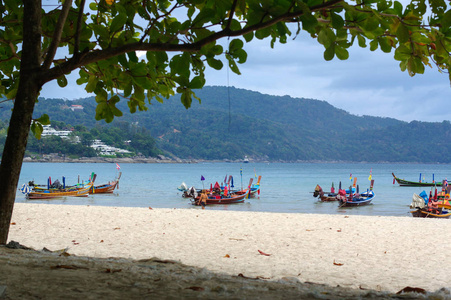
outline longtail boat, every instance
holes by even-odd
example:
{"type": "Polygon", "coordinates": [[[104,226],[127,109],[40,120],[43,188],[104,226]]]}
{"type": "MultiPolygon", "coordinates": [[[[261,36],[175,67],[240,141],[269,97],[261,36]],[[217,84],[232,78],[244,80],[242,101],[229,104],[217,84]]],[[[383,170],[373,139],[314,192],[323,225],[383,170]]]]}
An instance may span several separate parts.
{"type": "MultiPolygon", "coordinates": [[[[313,197],[318,197],[319,201],[326,202],[337,201],[338,192],[335,191],[334,183],[332,181],[331,189],[329,193],[325,193],[320,185],[317,185],[313,193],[313,197]]],[[[353,183],[349,190],[345,190],[346,195],[350,195],[350,192],[354,193],[356,189],[356,187],[357,177],[354,177],[353,183]]],[[[340,180],[338,191],[342,190],[342,185],[340,180]]]]}
{"type": "Polygon", "coordinates": [[[351,207],[368,205],[371,203],[375,196],[373,189],[374,184],[374,180],[371,180],[370,188],[365,191],[366,192],[360,193],[357,185],[356,193],[352,193],[352,189],[350,186],[350,191],[349,195],[343,190],[339,190],[339,196],[338,194],[337,199],[339,202],[339,207],[351,207]]]}
{"type": "Polygon", "coordinates": [[[394,178],[393,181],[393,185],[396,181],[400,186],[442,186],[442,182],[436,182],[433,178],[433,182],[425,182],[421,180],[421,173],[420,175],[420,179],[418,182],[405,180],[398,177],[397,178],[393,172],[392,174],[394,178]]]}
{"type": "Polygon", "coordinates": [[[30,191],[30,192],[26,194],[26,198],[29,199],[49,199],[65,197],[69,196],[72,197],[84,197],[88,196],[89,192],[92,187],[94,183],[94,181],[93,181],[89,183],[84,187],[79,189],[75,188],[71,188],[58,190],[54,189],[48,190],[34,191],[30,191]]]}
{"type": "MultiPolygon", "coordinates": [[[[218,204],[228,204],[241,203],[245,201],[246,196],[248,196],[248,192],[243,194],[233,194],[226,196],[222,195],[218,195],[208,196],[206,203],[207,205],[218,204]]],[[[192,199],[192,204],[198,206],[202,204],[199,202],[200,196],[197,197],[192,199]]]]}
{"type": "Polygon", "coordinates": [[[29,181],[27,185],[33,191],[41,192],[50,190],[59,191],[69,189],[80,189],[85,187],[90,182],[92,178],[94,178],[95,173],[93,171],[87,181],[81,181],[80,183],[80,177],[79,175],[78,182],[78,183],[74,185],[66,185],[65,178],[63,175],[62,180],[62,184],[57,178],[53,183],[51,178],[50,176],[47,180],[47,184],[35,184],[34,181],[29,181]]]}
{"type": "Polygon", "coordinates": [[[332,183],[331,193],[325,193],[320,185],[317,185],[313,193],[313,197],[318,197],[319,200],[323,202],[336,201],[337,201],[337,197],[338,193],[337,192],[336,194],[332,183]]]}
{"type": "Polygon", "coordinates": [[[113,193],[114,191],[114,189],[119,188],[119,181],[121,176],[121,172],[119,172],[118,177],[113,181],[106,184],[96,186],[92,186],[92,187],[89,192],[91,194],[109,193],[113,193]]]}
{"type": "Polygon", "coordinates": [[[436,188],[433,197],[431,191],[428,197],[425,191],[424,191],[418,195],[414,193],[412,198],[412,202],[410,208],[415,210],[410,211],[413,217],[432,218],[441,218],[446,219],[450,218],[451,214],[451,206],[448,201],[440,200],[438,198],[438,193],[436,188]]]}

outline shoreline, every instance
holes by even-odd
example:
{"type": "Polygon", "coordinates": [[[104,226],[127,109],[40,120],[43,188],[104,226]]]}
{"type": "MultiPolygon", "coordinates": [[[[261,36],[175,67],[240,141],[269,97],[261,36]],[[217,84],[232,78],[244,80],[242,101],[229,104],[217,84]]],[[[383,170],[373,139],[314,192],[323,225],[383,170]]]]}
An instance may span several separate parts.
{"type": "Polygon", "coordinates": [[[245,164],[250,163],[311,163],[334,164],[350,163],[355,164],[367,164],[371,163],[378,164],[398,164],[402,165],[409,164],[426,164],[449,165],[449,163],[433,163],[411,162],[396,162],[382,161],[378,162],[364,161],[359,162],[351,161],[332,161],[312,160],[300,161],[302,160],[294,161],[272,161],[255,159],[245,162],[242,160],[233,160],[229,159],[217,160],[193,159],[171,158],[162,156],[158,157],[144,157],[122,158],[98,157],[88,157],[72,158],[56,156],[50,156],[38,159],[27,156],[28,157],[24,157],[23,162],[30,163],[156,163],[179,164],[215,163],[241,163],[245,164]]]}
{"type": "Polygon", "coordinates": [[[447,268],[440,268],[447,259],[448,245],[437,237],[451,230],[451,224],[445,220],[393,217],[355,216],[224,211],[186,209],[164,209],[36,204],[15,203],[9,239],[34,249],[46,248],[52,251],[64,249],[72,255],[101,258],[118,257],[134,260],[148,259],[155,257],[164,260],[174,260],[183,264],[230,276],[242,275],[249,278],[259,278],[269,281],[278,281],[288,278],[297,282],[311,282],[332,287],[338,286],[351,289],[395,293],[408,286],[419,288],[431,292],[450,287],[447,268]]]}

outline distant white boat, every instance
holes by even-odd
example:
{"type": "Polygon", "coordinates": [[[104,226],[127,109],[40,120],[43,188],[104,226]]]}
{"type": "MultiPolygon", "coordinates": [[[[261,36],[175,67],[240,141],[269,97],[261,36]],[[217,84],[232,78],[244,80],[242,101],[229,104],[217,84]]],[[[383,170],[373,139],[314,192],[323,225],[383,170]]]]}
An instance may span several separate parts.
{"type": "Polygon", "coordinates": [[[245,156],[243,162],[245,163],[249,163],[249,160],[247,156],[245,156]]]}

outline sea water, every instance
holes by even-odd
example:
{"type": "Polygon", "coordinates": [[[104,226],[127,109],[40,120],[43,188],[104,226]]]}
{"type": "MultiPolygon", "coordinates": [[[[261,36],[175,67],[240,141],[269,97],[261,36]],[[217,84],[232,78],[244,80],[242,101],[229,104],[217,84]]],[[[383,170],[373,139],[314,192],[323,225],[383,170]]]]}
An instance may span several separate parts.
{"type": "Polygon", "coordinates": [[[267,212],[302,213],[410,217],[409,208],[413,193],[419,193],[424,190],[429,194],[431,187],[401,187],[393,181],[392,173],[401,178],[412,181],[418,181],[421,177],[422,181],[432,182],[433,178],[438,182],[451,177],[451,165],[435,164],[386,164],[364,163],[230,163],[217,162],[213,163],[169,164],[163,163],[143,164],[125,163],[118,166],[114,163],[23,163],[16,199],[17,203],[37,203],[129,207],[173,208],[184,209],[200,209],[191,203],[190,199],[182,197],[182,193],[176,189],[184,182],[188,187],[209,188],[210,184],[223,183],[226,177],[232,176],[234,189],[246,188],[251,178],[255,184],[258,176],[262,176],[260,194],[257,198],[246,199],[244,203],[224,205],[211,205],[206,209],[219,210],[267,212]],[[62,182],[63,175],[67,184],[71,185],[87,179],[92,172],[97,173],[96,184],[103,184],[114,179],[120,170],[122,174],[118,189],[112,194],[96,194],[85,197],[66,197],[61,199],[43,200],[27,200],[20,190],[21,185],[32,180],[37,184],[46,184],[48,178],[62,182]],[[361,193],[370,187],[370,175],[374,181],[374,191],[376,196],[370,205],[350,208],[339,208],[337,202],[319,202],[312,194],[317,183],[327,192],[333,183],[337,191],[340,181],[343,188],[350,187],[355,177],[361,193]]]}

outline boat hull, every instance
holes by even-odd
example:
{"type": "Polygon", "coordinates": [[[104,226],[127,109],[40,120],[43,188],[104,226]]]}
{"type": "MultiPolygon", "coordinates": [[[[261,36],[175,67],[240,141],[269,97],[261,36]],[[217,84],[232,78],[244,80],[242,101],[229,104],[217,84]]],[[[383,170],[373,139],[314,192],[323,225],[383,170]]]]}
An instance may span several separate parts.
{"type": "Polygon", "coordinates": [[[352,199],[342,198],[338,198],[339,203],[339,207],[352,207],[363,206],[371,204],[372,200],[374,199],[375,195],[373,191],[368,192],[370,193],[363,193],[358,197],[353,197],[352,199]]]}
{"type": "Polygon", "coordinates": [[[319,197],[319,200],[322,202],[328,202],[337,201],[337,195],[336,193],[334,194],[330,194],[324,195],[319,197]]]}
{"type": "Polygon", "coordinates": [[[426,210],[418,209],[419,210],[411,211],[411,213],[413,217],[428,218],[436,218],[449,219],[451,216],[451,212],[444,213],[440,214],[434,213],[431,212],[426,210]]]}
{"type": "MultiPolygon", "coordinates": [[[[249,194],[245,193],[247,194],[237,195],[233,195],[230,197],[218,196],[218,198],[209,196],[206,201],[207,206],[208,205],[223,204],[230,204],[241,203],[245,201],[245,197],[249,194]]],[[[199,201],[199,197],[198,197],[192,201],[193,205],[200,206],[201,204],[199,201]]]]}
{"type": "Polygon", "coordinates": [[[118,188],[119,182],[121,175],[122,172],[119,172],[119,174],[116,180],[113,181],[106,184],[95,186],[94,186],[90,189],[89,194],[94,194],[109,193],[113,193],[116,188],[118,188]]]}
{"type": "Polygon", "coordinates": [[[438,186],[442,186],[442,182],[435,182],[431,183],[425,182],[417,182],[401,179],[395,176],[393,172],[392,174],[396,182],[401,186],[410,186],[417,187],[421,186],[425,187],[438,186]]]}
{"type": "Polygon", "coordinates": [[[77,189],[64,191],[55,191],[51,190],[43,191],[33,191],[27,194],[26,198],[31,200],[42,199],[51,199],[65,197],[87,197],[91,188],[93,183],[88,184],[88,185],[81,189],[77,189]]]}
{"type": "Polygon", "coordinates": [[[89,194],[109,193],[113,193],[116,188],[118,184],[118,181],[116,181],[110,184],[107,184],[96,186],[90,189],[89,194]]]}

